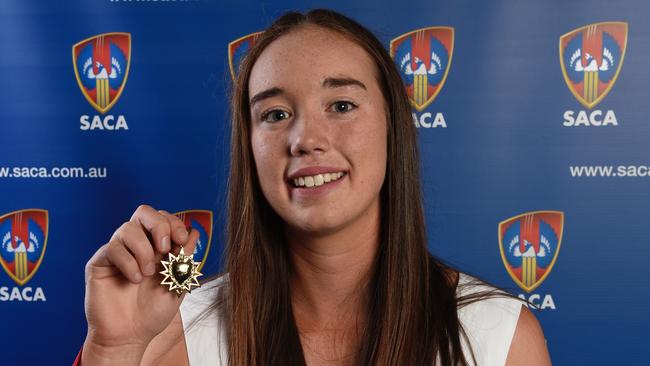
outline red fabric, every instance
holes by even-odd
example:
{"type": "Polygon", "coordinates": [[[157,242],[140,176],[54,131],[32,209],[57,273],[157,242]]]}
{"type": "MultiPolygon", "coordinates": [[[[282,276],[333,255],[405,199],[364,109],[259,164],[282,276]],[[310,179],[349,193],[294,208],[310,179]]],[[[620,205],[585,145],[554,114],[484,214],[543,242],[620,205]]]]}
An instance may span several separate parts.
{"type": "Polygon", "coordinates": [[[72,366],[81,366],[81,359],[83,347],[82,347],[79,352],[75,360],[74,361],[72,366]]]}

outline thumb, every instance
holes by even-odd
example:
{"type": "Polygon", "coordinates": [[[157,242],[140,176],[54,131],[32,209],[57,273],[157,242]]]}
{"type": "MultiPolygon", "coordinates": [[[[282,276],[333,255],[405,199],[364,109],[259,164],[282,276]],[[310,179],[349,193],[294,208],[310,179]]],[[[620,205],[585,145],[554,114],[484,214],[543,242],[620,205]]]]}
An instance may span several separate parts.
{"type": "Polygon", "coordinates": [[[184,254],[188,256],[193,255],[195,249],[197,245],[200,235],[199,231],[195,229],[190,227],[190,228],[187,241],[182,245],[184,250],[184,254]]]}

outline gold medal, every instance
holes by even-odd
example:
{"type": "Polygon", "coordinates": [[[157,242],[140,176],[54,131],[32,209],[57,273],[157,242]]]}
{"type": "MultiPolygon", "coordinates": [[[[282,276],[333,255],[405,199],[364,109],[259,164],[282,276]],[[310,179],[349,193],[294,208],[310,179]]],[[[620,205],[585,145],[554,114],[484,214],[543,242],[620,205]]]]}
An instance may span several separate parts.
{"type": "Polygon", "coordinates": [[[175,257],[170,251],[168,254],[168,261],[161,260],[161,263],[165,269],[164,271],[158,272],[165,276],[160,285],[169,285],[169,291],[175,291],[178,297],[180,297],[183,291],[191,292],[192,286],[201,287],[197,279],[197,278],[202,275],[198,270],[200,263],[193,260],[193,255],[186,256],[183,247],[182,245],[179,254],[175,257]]]}

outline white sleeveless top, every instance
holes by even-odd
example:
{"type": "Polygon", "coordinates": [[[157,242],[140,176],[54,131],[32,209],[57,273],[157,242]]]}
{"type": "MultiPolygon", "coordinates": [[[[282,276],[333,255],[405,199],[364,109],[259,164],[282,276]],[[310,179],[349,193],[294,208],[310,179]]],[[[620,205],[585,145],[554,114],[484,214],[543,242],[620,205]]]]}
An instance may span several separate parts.
{"type": "MultiPolygon", "coordinates": [[[[466,332],[472,347],[477,366],[504,366],[508,353],[522,306],[522,302],[512,298],[501,297],[480,300],[458,309],[458,316],[466,332]]],[[[210,281],[185,296],[180,308],[190,366],[227,366],[227,348],[225,319],[214,311],[190,327],[199,314],[214,302],[218,288],[224,281],[223,277],[210,281]]],[[[485,286],[462,286],[473,280],[473,277],[460,273],[457,295],[460,296],[492,289],[485,286]]],[[[463,349],[466,358],[471,365],[472,357],[463,336],[461,337],[463,349]]]]}

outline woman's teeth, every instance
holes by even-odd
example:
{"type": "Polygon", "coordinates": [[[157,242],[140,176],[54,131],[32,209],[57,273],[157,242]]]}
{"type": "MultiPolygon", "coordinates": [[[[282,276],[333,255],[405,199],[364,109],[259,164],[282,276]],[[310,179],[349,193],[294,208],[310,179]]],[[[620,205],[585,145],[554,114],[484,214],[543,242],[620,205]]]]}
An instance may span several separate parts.
{"type": "Polygon", "coordinates": [[[296,187],[315,187],[323,185],[330,182],[335,181],[342,177],[345,174],[342,172],[338,172],[336,173],[329,173],[319,174],[311,176],[306,176],[293,179],[293,182],[296,187]]]}

